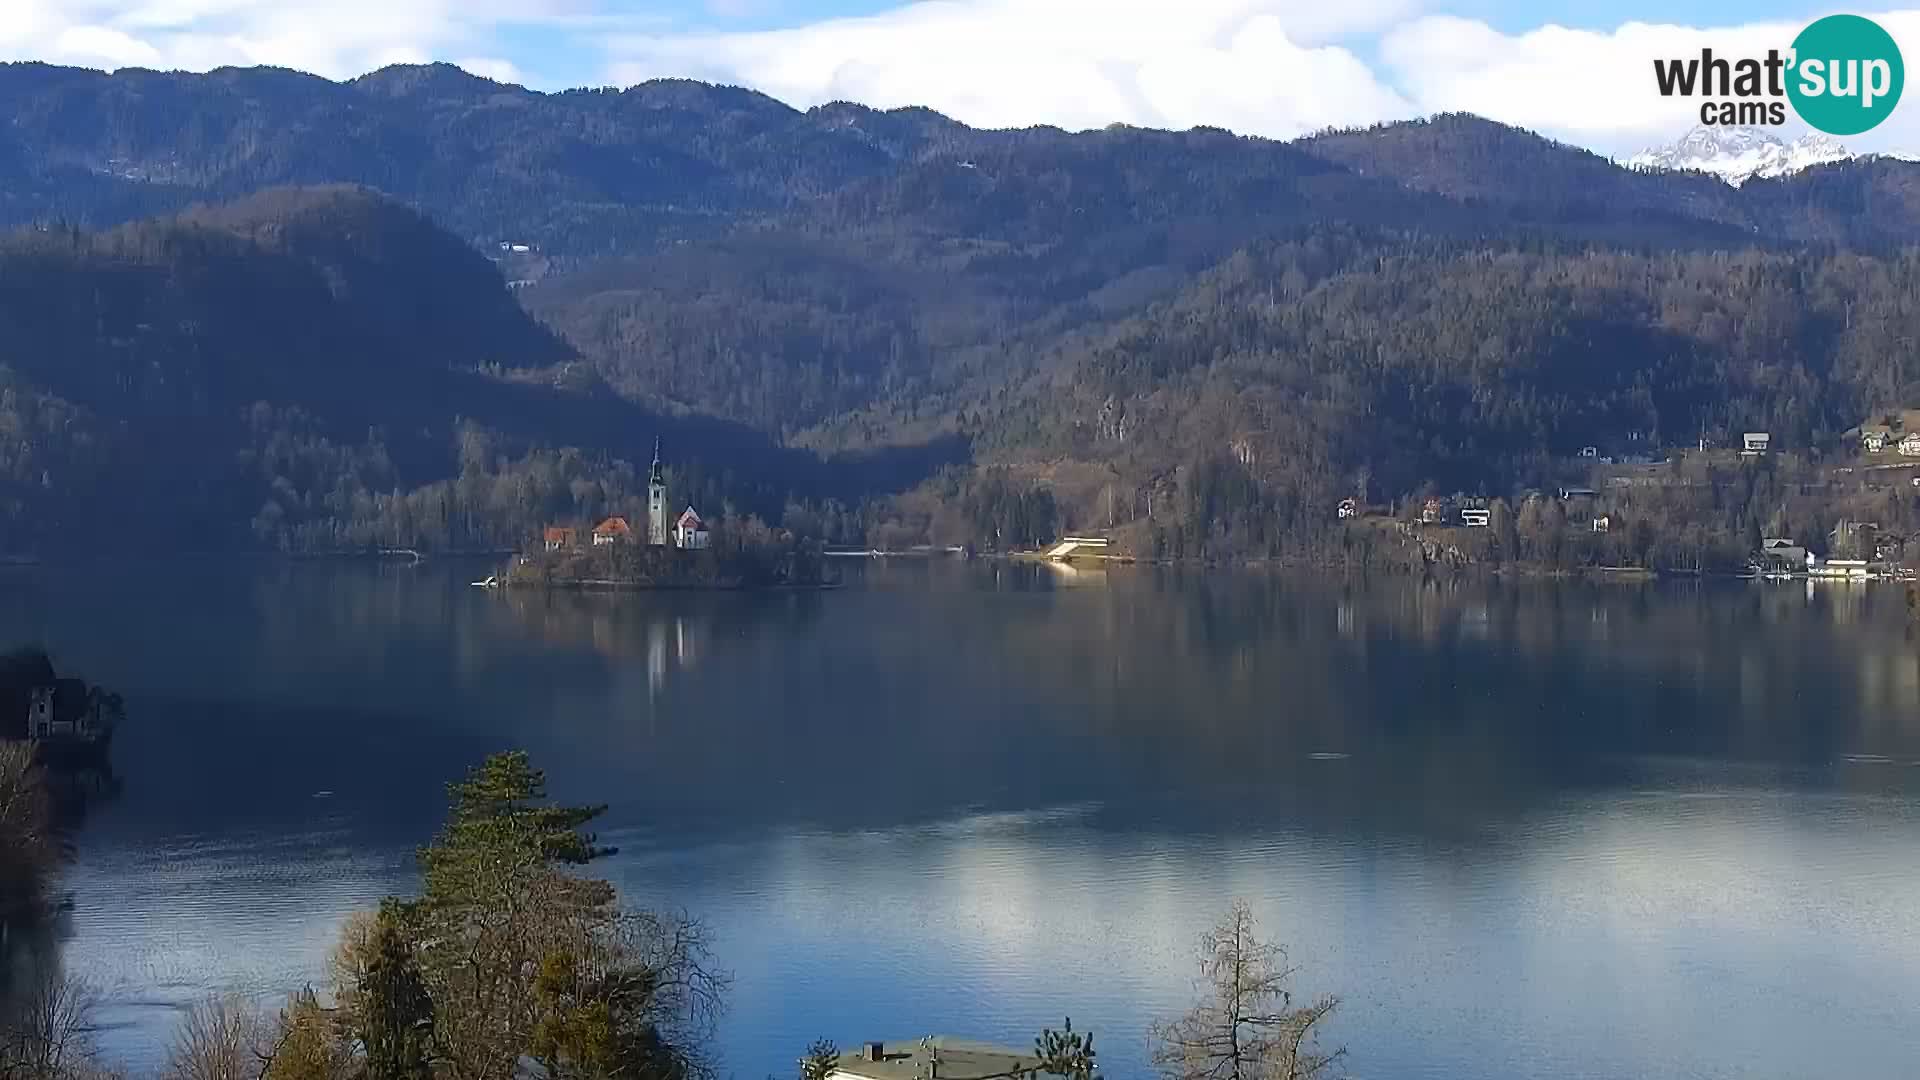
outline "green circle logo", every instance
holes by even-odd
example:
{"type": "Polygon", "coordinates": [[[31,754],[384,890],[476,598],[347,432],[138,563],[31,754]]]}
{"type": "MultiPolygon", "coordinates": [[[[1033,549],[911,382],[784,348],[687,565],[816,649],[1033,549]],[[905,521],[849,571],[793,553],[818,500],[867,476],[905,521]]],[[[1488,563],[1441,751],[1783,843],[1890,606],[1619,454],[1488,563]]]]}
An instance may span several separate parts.
{"type": "Polygon", "coordinates": [[[1904,67],[1899,49],[1892,36],[1872,20],[1854,15],[1834,15],[1821,18],[1804,29],[1793,42],[1792,71],[1787,89],[1795,111],[1809,126],[1831,135],[1854,135],[1873,129],[1891,113],[1900,98],[1904,82],[1904,67]]]}

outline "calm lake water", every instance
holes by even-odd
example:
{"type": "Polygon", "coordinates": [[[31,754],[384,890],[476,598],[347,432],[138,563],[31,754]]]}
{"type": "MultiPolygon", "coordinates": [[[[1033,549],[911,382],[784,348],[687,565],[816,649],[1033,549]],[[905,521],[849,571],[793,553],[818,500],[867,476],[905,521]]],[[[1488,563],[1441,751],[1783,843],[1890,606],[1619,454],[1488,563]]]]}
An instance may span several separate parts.
{"type": "Polygon", "coordinates": [[[1146,1025],[1191,1003],[1194,937],[1235,897],[1245,898],[1298,965],[1300,989],[1342,996],[1331,1030],[1354,1077],[1912,1077],[1920,1057],[1920,656],[1897,588],[1762,585],[1339,585],[1151,570],[1078,574],[978,562],[849,565],[850,588],[822,595],[524,595],[467,588],[484,567],[316,564],[0,573],[0,640],[42,639],[60,663],[125,693],[131,719],[115,749],[125,791],[86,823],[70,875],[64,961],[108,989],[106,1047],[140,1073],[158,1064],[179,1009],[219,988],[272,996],[324,978],[324,958],[343,915],[415,885],[412,852],[436,827],[447,782],[495,748],[528,748],[563,798],[609,803],[601,835],[622,850],[602,866],[634,903],[682,906],[705,918],[735,983],[722,1053],[733,1077],[789,1076],[805,1043],[952,1033],[1021,1045],[1065,1015],[1096,1033],[1109,1077],[1144,1076],[1146,1025]]]}

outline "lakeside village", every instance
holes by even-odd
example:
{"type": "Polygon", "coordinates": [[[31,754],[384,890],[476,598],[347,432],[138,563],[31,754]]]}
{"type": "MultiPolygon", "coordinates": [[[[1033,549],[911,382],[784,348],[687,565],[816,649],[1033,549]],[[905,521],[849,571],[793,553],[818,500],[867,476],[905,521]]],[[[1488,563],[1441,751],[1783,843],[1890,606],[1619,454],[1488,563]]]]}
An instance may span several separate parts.
{"type": "MultiPolygon", "coordinates": [[[[1712,481],[1715,469],[1772,466],[1780,471],[1784,504],[1773,529],[1749,536],[1745,578],[1845,582],[1920,581],[1920,531],[1864,519],[1877,511],[1912,519],[1897,508],[1920,500],[1920,408],[1881,414],[1844,433],[1838,457],[1829,456],[1818,467],[1795,455],[1783,453],[1770,432],[1743,432],[1737,448],[1711,449],[1703,438],[1698,448],[1657,460],[1644,454],[1607,455],[1591,444],[1576,451],[1591,486],[1567,485],[1550,492],[1529,489],[1513,504],[1470,495],[1416,497],[1398,507],[1372,507],[1353,497],[1340,501],[1334,516],[1349,529],[1391,529],[1401,540],[1423,546],[1429,563],[1476,561],[1468,554],[1486,546],[1488,534],[1527,527],[1528,515],[1548,506],[1569,535],[1590,534],[1596,550],[1626,551],[1635,508],[1679,497],[1712,481]],[[1808,535],[1769,535],[1792,518],[1808,535]]],[[[1594,569],[1650,573],[1644,561],[1632,566],[1596,565],[1594,569]]]]}
{"type": "MultiPolygon", "coordinates": [[[[1380,506],[1352,496],[1329,508],[1351,548],[1409,551],[1417,567],[1460,570],[1476,565],[1517,572],[1608,571],[1638,575],[1719,573],[1771,580],[1920,582],[1920,408],[1880,413],[1841,435],[1839,447],[1784,449],[1769,431],[1744,431],[1732,447],[1699,446],[1657,457],[1637,451],[1644,436],[1626,433],[1612,454],[1593,444],[1569,451],[1552,490],[1524,490],[1511,500],[1463,493],[1447,496],[1423,492],[1380,506]],[[1727,514],[1745,514],[1744,538],[1725,523],[1727,514]]],[[[690,502],[674,514],[659,444],[656,440],[642,529],[621,513],[593,522],[550,522],[502,572],[473,584],[486,586],[603,589],[832,587],[823,567],[830,557],[973,555],[972,547],[923,544],[901,549],[831,548],[749,518],[711,522],[690,502]]],[[[1109,521],[1107,529],[1078,529],[1029,549],[999,551],[996,557],[1046,562],[1066,572],[1075,561],[1145,562],[1138,524],[1109,521]]]]}
{"type": "Polygon", "coordinates": [[[675,517],[671,512],[660,444],[657,439],[649,476],[644,537],[636,532],[625,515],[610,515],[588,529],[578,524],[556,523],[545,526],[537,544],[516,555],[507,571],[473,583],[477,586],[600,589],[693,589],[830,588],[818,550],[783,530],[771,529],[752,519],[715,529],[690,503],[675,517]]]}

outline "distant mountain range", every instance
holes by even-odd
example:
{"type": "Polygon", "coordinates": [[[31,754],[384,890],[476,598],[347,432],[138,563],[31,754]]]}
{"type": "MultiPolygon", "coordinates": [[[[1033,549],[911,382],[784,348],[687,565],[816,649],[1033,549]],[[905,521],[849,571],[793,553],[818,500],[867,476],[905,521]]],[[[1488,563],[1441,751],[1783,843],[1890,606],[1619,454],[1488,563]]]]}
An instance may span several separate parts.
{"type": "MultiPolygon", "coordinates": [[[[1429,212],[1410,192],[1479,199],[1485,213],[1538,220],[1568,213],[1626,228],[1654,213],[1683,229],[1726,226],[1798,239],[1848,225],[1831,219],[1809,226],[1806,214],[1823,215],[1824,198],[1785,197],[1785,220],[1769,198],[1729,198],[1684,175],[1634,176],[1599,156],[1475,117],[1449,116],[1281,143],[1201,129],[1178,133],[1120,127],[1078,134],[1051,128],[979,131],[925,109],[876,110],[843,102],[799,111],[752,90],[658,79],[626,89],[539,93],[490,81],[445,64],[391,67],[341,83],[282,69],[221,69],[203,74],[126,69],[112,74],[36,63],[9,63],[0,74],[0,224],[58,219],[105,226],[277,186],[349,183],[371,186],[416,207],[472,242],[522,244],[573,259],[642,253],[684,241],[703,242],[756,219],[834,230],[904,215],[930,228],[1012,237],[1021,227],[1049,237],[1063,212],[1075,231],[1108,230],[1185,217],[1215,221],[1300,215],[1365,220],[1424,220],[1429,212]]],[[[1758,171],[1767,149],[1729,144],[1671,156],[1673,165],[1750,153],[1758,171]]],[[[1853,186],[1885,183],[1870,170],[1848,179],[1853,186]]],[[[1808,160],[1808,145],[1780,160],[1808,160]]]]}
{"type": "Polygon", "coordinates": [[[1697,171],[1715,175],[1736,186],[1754,177],[1776,177],[1796,173],[1814,165],[1849,160],[1855,155],[1833,137],[1810,131],[1789,143],[1769,129],[1751,126],[1696,126],[1673,143],[1648,149],[1629,158],[1625,164],[1636,168],[1697,171]]]}
{"type": "MultiPolygon", "coordinates": [[[[1628,158],[1624,164],[1639,169],[1700,172],[1715,175],[1736,187],[1754,177],[1769,178],[1791,175],[1817,165],[1853,160],[1857,156],[1838,140],[1818,132],[1809,132],[1790,142],[1769,129],[1751,126],[1696,126],[1671,144],[1649,148],[1628,158]]],[[[1877,156],[1903,161],[1914,161],[1915,154],[1895,152],[1877,156]]]]}
{"type": "Polygon", "coordinates": [[[769,515],[951,542],[1017,535],[1045,517],[1024,499],[1041,484],[1067,526],[1133,521],[1192,551],[1262,551],[1312,530],[1339,497],[1554,486],[1567,451],[1769,429],[1781,446],[1817,444],[1875,407],[1920,402],[1920,166],[1888,158],[1834,158],[1824,168],[1786,169],[1828,151],[1697,141],[1645,170],[1468,114],[1334,132],[1285,144],[1199,128],[978,131],[921,108],[795,110],[755,92],[686,81],[541,95],[440,65],[389,68],[342,84],[282,70],[108,74],[39,64],[0,65],[0,222],[30,226],[0,258],[0,431],[35,430],[32,454],[0,445],[0,506],[32,520],[42,545],[70,514],[200,484],[180,503],[232,527],[224,534],[292,546],[425,538],[491,544],[563,506],[619,506],[628,461],[662,425],[709,467],[714,492],[739,492],[769,515]],[[358,185],[173,216],[284,185],[358,185]],[[1687,163],[1738,159],[1754,166],[1737,187],[1687,163]],[[859,493],[878,496],[927,479],[917,499],[854,511],[859,493]],[[193,455],[143,462],[138,439],[197,447],[193,455]],[[815,455],[867,455],[877,466],[821,465],[815,455]]]}

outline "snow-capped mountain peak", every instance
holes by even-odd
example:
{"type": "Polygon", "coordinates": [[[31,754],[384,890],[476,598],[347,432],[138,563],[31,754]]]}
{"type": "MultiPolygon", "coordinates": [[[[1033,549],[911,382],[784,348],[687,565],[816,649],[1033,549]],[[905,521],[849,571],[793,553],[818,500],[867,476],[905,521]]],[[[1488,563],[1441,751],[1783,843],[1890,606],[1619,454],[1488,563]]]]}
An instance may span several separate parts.
{"type": "Polygon", "coordinates": [[[1678,140],[1665,146],[1649,148],[1624,162],[1630,167],[1669,170],[1690,170],[1710,173],[1735,186],[1755,176],[1772,177],[1793,173],[1815,165],[1851,159],[1854,155],[1835,138],[1812,131],[1789,143],[1769,129],[1749,126],[1695,126],[1678,140]]]}

